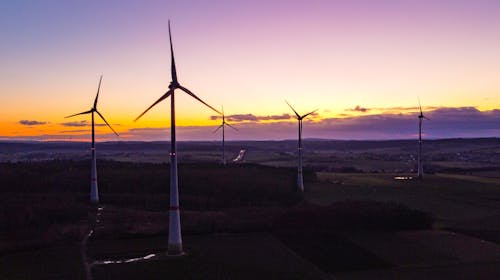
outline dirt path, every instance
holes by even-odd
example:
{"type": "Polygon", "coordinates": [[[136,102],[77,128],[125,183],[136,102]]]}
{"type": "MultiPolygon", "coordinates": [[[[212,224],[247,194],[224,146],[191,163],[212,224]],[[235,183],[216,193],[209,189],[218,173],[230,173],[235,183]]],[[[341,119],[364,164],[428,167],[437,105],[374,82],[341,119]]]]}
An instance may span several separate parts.
{"type": "Polygon", "coordinates": [[[88,222],[89,222],[89,230],[82,240],[80,244],[80,249],[83,266],[85,271],[87,280],[93,280],[92,273],[92,267],[95,263],[88,257],[88,241],[94,234],[97,226],[100,222],[101,217],[104,210],[104,206],[96,206],[95,209],[90,210],[88,222]]]}

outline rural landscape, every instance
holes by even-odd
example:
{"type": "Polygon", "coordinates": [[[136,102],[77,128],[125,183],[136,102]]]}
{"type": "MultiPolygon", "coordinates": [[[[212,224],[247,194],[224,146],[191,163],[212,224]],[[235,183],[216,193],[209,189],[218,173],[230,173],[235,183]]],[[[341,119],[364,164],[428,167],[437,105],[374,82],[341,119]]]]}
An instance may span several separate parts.
{"type": "Polygon", "coordinates": [[[167,256],[169,182],[168,156],[169,142],[137,143],[101,142],[98,162],[100,201],[99,207],[88,203],[89,161],[88,143],[1,143],[2,228],[1,279],[86,279],[89,271],[93,279],[162,279],[167,275],[181,279],[243,279],[266,278],[291,279],[344,279],[389,278],[416,279],[469,278],[494,279],[498,277],[500,224],[500,139],[452,139],[427,141],[426,170],[423,180],[416,180],[415,140],[384,141],[350,141],[304,140],[304,193],[296,190],[296,141],[226,142],[228,158],[234,159],[242,148],[247,151],[241,161],[222,165],[220,161],[221,146],[218,142],[179,142],[179,182],[182,232],[186,255],[178,258],[167,256]]]}
{"type": "Polygon", "coordinates": [[[500,279],[500,32],[500,1],[297,0],[95,1],[0,1],[0,62],[0,279],[18,280],[59,279],[103,280],[113,279],[500,279]]]}

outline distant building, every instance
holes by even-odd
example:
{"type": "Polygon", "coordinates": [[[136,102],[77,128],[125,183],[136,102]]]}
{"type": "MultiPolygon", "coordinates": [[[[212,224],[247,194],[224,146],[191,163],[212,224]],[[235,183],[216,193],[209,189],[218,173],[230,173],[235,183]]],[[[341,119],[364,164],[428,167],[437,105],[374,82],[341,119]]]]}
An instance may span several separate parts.
{"type": "Polygon", "coordinates": [[[236,158],[233,159],[233,162],[236,163],[241,162],[243,160],[246,153],[246,150],[245,149],[241,149],[239,153],[236,158]]]}

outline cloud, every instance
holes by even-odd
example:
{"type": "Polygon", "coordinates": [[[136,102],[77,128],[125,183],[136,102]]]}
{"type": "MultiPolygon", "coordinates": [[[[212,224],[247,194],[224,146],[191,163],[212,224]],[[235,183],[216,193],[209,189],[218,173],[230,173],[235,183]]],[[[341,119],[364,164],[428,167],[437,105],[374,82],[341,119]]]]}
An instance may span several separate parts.
{"type": "MultiPolygon", "coordinates": [[[[354,139],[358,140],[367,139],[416,139],[418,132],[418,108],[412,112],[381,113],[358,116],[348,116],[320,119],[311,119],[303,124],[303,138],[344,139],[342,140],[354,139]]],[[[424,110],[424,114],[431,120],[424,120],[423,127],[424,139],[441,138],[500,137],[500,109],[481,111],[474,107],[442,107],[432,110],[424,110]]],[[[243,121],[238,124],[238,131],[226,130],[226,140],[268,140],[297,139],[297,122],[292,120],[292,116],[271,122],[259,122],[258,119],[268,119],[273,116],[260,116],[244,117],[238,119],[249,119],[253,121],[243,121]]],[[[160,128],[133,128],[120,133],[120,139],[110,133],[96,135],[103,141],[137,140],[154,141],[170,141],[170,127],[160,128]]],[[[177,126],[177,139],[182,140],[198,140],[203,141],[220,140],[221,133],[212,133],[218,125],[213,126],[177,126]]],[[[41,135],[42,139],[66,139],[71,136],[84,141],[88,140],[89,133],[80,135],[73,134],[57,135],[41,135]]],[[[26,139],[33,139],[33,137],[26,137],[26,139]]]]}
{"type": "Polygon", "coordinates": [[[84,121],[79,121],[69,122],[61,123],[61,125],[71,127],[79,127],[88,126],[88,124],[86,120],[82,120],[84,121]]]}
{"type": "Polygon", "coordinates": [[[28,126],[43,125],[48,123],[46,122],[38,121],[34,120],[20,120],[18,123],[22,125],[28,126]]]}
{"type": "Polygon", "coordinates": [[[437,130],[447,131],[459,129],[463,131],[493,130],[500,130],[500,110],[496,109],[487,111],[481,111],[474,107],[463,107],[459,108],[442,108],[429,112],[423,112],[431,120],[426,123],[437,130]]]}
{"type": "MultiPolygon", "coordinates": [[[[345,111],[350,112],[358,112],[365,113],[370,112],[373,114],[390,114],[405,113],[416,112],[420,110],[421,109],[417,106],[407,107],[398,106],[392,107],[371,107],[373,108],[362,107],[359,105],[355,106],[357,107],[345,109],[345,111]]],[[[440,109],[444,107],[432,106],[425,106],[421,108],[425,111],[430,111],[440,109]]]]}
{"type": "MultiPolygon", "coordinates": [[[[418,113],[414,111],[410,113],[383,113],[358,116],[348,116],[332,118],[307,120],[303,127],[303,138],[340,139],[377,139],[381,140],[388,139],[409,139],[416,138],[418,134],[418,113]]],[[[489,137],[500,137],[500,110],[481,111],[473,107],[464,107],[452,108],[442,107],[437,109],[423,112],[431,121],[424,121],[423,128],[424,138],[489,137]]],[[[226,140],[268,140],[295,139],[297,135],[297,123],[291,115],[285,116],[280,120],[271,116],[256,116],[248,114],[235,116],[234,120],[239,120],[238,131],[226,130],[226,140]],[[278,120],[273,122],[258,122],[267,119],[278,120]]],[[[220,133],[212,133],[217,126],[177,126],[177,139],[182,140],[198,140],[203,141],[220,140],[220,133]]],[[[162,128],[133,128],[121,134],[121,139],[134,140],[155,140],[170,141],[170,128],[164,127],[162,128]]]]}
{"type": "MultiPolygon", "coordinates": [[[[416,112],[420,110],[420,107],[416,106],[410,107],[404,107],[400,106],[398,107],[388,107],[374,108],[370,108],[371,111],[376,111],[380,113],[388,113],[386,114],[395,113],[403,113],[416,112]]],[[[432,106],[424,106],[421,108],[425,111],[430,111],[439,109],[444,107],[432,106]]]]}
{"type": "MultiPolygon", "coordinates": [[[[59,123],[63,126],[72,127],[78,127],[91,126],[91,123],[90,123],[85,120],[81,120],[83,121],[77,121],[71,122],[59,123]]],[[[94,126],[104,126],[107,124],[94,124],[94,126]]]]}
{"type": "Polygon", "coordinates": [[[170,129],[167,127],[162,127],[160,128],[134,128],[130,129],[126,132],[123,132],[119,135],[124,138],[140,139],[153,140],[165,140],[170,139],[170,129]]]}
{"type": "MultiPolygon", "coordinates": [[[[497,123],[500,123],[500,110],[481,111],[474,107],[465,107],[451,108],[444,107],[423,113],[432,120],[423,122],[423,131],[426,136],[434,138],[469,137],[500,137],[500,128],[497,123]]],[[[335,118],[323,119],[316,128],[318,135],[323,127],[329,127],[336,138],[349,138],[349,136],[358,139],[381,139],[404,138],[413,138],[418,132],[418,121],[416,113],[384,113],[372,115],[341,118],[335,118]]]]}
{"type": "Polygon", "coordinates": [[[362,112],[364,113],[369,111],[372,109],[361,107],[358,105],[354,108],[352,109],[347,109],[347,111],[362,112]]]}
{"type": "Polygon", "coordinates": [[[76,133],[87,132],[90,130],[86,129],[78,129],[74,130],[67,130],[59,131],[59,133],[76,133]]]}
{"type": "MultiPolygon", "coordinates": [[[[236,122],[256,122],[267,121],[288,120],[292,118],[291,114],[285,113],[281,115],[276,115],[258,116],[251,114],[238,114],[226,116],[225,117],[227,121],[236,122]]],[[[223,117],[221,116],[215,115],[217,116],[211,116],[210,119],[213,120],[221,119],[223,117]]]]}
{"type": "MultiPolygon", "coordinates": [[[[304,124],[303,131],[305,138],[348,139],[408,139],[415,138],[418,133],[418,115],[415,111],[410,113],[384,113],[356,116],[329,118],[311,121],[304,124]]],[[[481,111],[474,107],[458,107],[454,108],[443,107],[423,112],[431,121],[424,120],[423,131],[426,138],[486,137],[500,137],[500,110],[481,111]]],[[[256,123],[240,124],[238,133],[232,137],[242,139],[279,139],[294,138],[296,133],[296,127],[294,122],[276,122],[274,123],[256,123]]]]}

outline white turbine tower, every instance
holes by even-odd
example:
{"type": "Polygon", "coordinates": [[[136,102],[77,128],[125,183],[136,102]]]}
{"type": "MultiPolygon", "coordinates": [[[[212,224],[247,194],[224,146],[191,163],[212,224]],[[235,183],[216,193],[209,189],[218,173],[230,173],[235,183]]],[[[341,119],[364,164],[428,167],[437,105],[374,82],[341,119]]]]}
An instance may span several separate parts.
{"type": "Polygon", "coordinates": [[[423,173],[422,154],[422,125],[423,119],[429,120],[431,120],[423,115],[421,104],[419,99],[419,105],[420,113],[418,117],[419,121],[419,138],[418,157],[418,167],[417,165],[418,173],[418,178],[421,179],[423,178],[423,173]]]}
{"type": "Polygon", "coordinates": [[[226,125],[237,131],[239,130],[237,129],[225,121],[225,116],[223,106],[222,108],[222,122],[220,126],[214,131],[214,133],[218,131],[218,130],[222,128],[222,164],[225,165],[226,165],[225,148],[225,127],[226,125]]]}
{"type": "Polygon", "coordinates": [[[65,118],[73,117],[78,115],[91,114],[92,137],[91,148],[92,159],[91,168],[91,177],[90,198],[90,202],[95,204],[99,204],[99,198],[97,178],[96,162],[95,143],[95,138],[94,117],[94,113],[97,113],[99,116],[114,133],[119,136],[109,124],[101,113],[97,109],[97,105],[102,79],[102,74],[99,81],[97,93],[94,101],[93,106],[90,110],[83,112],[67,116],[65,118]]]}
{"type": "Polygon", "coordinates": [[[222,114],[220,112],[200,99],[196,95],[186,88],[180,85],[177,79],[176,69],[170,27],[170,20],[168,24],[171,56],[171,76],[172,80],[169,86],[169,90],[134,120],[136,121],[144,115],[148,111],[157,104],[170,96],[171,98],[171,140],[170,163],[170,196],[169,219],[168,255],[182,255],[183,253],[180,219],[180,215],[178,191],[177,162],[176,154],[175,109],[174,92],[176,89],[180,89],[189,95],[219,114],[222,114]]]}
{"type": "Polygon", "coordinates": [[[318,109],[303,115],[299,115],[293,107],[285,100],[285,101],[291,109],[292,109],[296,116],[298,121],[298,171],[297,184],[299,191],[303,192],[304,191],[302,166],[302,135],[302,120],[308,116],[316,112],[318,109]]]}

